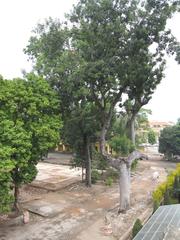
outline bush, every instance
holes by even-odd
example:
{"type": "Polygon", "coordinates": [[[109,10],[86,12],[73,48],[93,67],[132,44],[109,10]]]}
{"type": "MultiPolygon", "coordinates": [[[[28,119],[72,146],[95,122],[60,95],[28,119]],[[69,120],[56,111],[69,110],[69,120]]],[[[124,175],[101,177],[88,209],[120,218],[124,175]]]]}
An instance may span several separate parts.
{"type": "Polygon", "coordinates": [[[106,186],[112,186],[113,183],[113,179],[110,177],[108,177],[105,182],[106,186]]]}
{"type": "Polygon", "coordinates": [[[131,141],[129,139],[126,135],[115,135],[115,137],[114,135],[109,143],[111,147],[112,147],[115,152],[119,154],[119,153],[123,155],[127,155],[132,152],[135,148],[131,141]]]}
{"type": "Polygon", "coordinates": [[[94,169],[103,170],[101,171],[106,170],[107,166],[108,168],[108,163],[101,153],[97,151],[97,150],[93,148],[92,151],[92,166],[94,169]]]}
{"type": "Polygon", "coordinates": [[[141,219],[137,219],[134,224],[132,231],[132,237],[134,238],[141,229],[143,226],[140,220],[141,219]]]}
{"type": "Polygon", "coordinates": [[[172,204],[177,203],[177,199],[175,199],[179,196],[177,195],[176,194],[175,188],[179,188],[180,166],[180,164],[177,164],[177,166],[175,170],[170,173],[167,177],[167,181],[163,183],[160,184],[153,193],[153,201],[155,208],[154,206],[155,211],[157,209],[156,206],[159,206],[162,202],[164,199],[164,204],[172,204]]]}
{"type": "Polygon", "coordinates": [[[96,170],[92,170],[91,174],[91,178],[92,184],[95,184],[100,178],[100,173],[96,170]]]}

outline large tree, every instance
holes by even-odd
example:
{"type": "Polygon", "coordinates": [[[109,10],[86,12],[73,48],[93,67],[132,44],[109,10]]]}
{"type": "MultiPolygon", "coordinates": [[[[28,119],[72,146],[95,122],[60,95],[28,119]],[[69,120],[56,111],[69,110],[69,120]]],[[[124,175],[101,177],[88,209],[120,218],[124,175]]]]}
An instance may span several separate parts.
{"type": "MultiPolygon", "coordinates": [[[[44,25],[39,27],[34,37],[31,38],[26,51],[33,59],[35,63],[35,69],[44,74],[54,87],[64,87],[69,93],[64,95],[62,99],[69,94],[71,101],[70,106],[75,107],[74,102],[82,102],[83,93],[77,99],[77,92],[89,91],[87,100],[94,104],[97,108],[96,115],[100,123],[100,132],[99,136],[102,154],[106,157],[105,148],[105,144],[107,133],[111,125],[113,115],[117,106],[123,107],[125,102],[124,99],[128,99],[132,107],[129,112],[130,117],[134,122],[134,117],[142,106],[148,102],[157,85],[162,78],[164,66],[164,55],[167,50],[170,54],[178,51],[178,44],[169,30],[166,30],[166,22],[177,9],[179,2],[174,0],[154,1],[150,0],[142,2],[133,0],[129,1],[107,0],[80,0],[69,16],[71,23],[71,29],[67,31],[67,27],[63,27],[59,23],[51,21],[44,25]],[[68,35],[63,33],[68,31],[68,35]],[[60,41],[64,35],[63,41],[60,41]],[[55,82],[51,82],[54,78],[55,82]]],[[[124,161],[122,169],[129,168],[129,162],[124,161]]],[[[128,206],[128,204],[122,204],[122,206],[128,206]]]]}
{"type": "Polygon", "coordinates": [[[74,31],[76,46],[76,51],[79,52],[84,60],[84,81],[87,81],[92,93],[92,96],[98,107],[101,115],[101,121],[102,129],[100,139],[102,150],[105,143],[105,137],[111,121],[114,109],[118,102],[122,102],[122,94],[127,93],[132,108],[128,110],[130,124],[131,139],[135,142],[134,131],[134,120],[136,115],[142,106],[148,103],[157,85],[162,80],[165,61],[164,58],[165,50],[173,53],[178,50],[178,45],[170,30],[166,30],[166,22],[177,9],[179,1],[146,1],[142,3],[139,1],[125,1],[103,0],[94,1],[85,0],[78,3],[70,17],[74,26],[74,31]],[[153,53],[149,50],[152,46],[154,47],[153,53]]]}
{"type": "Polygon", "coordinates": [[[32,74],[28,74],[25,79],[4,80],[2,78],[0,84],[1,85],[0,92],[0,144],[1,148],[0,155],[1,162],[0,163],[2,165],[0,175],[2,175],[2,179],[1,183],[6,186],[4,194],[5,200],[7,197],[6,193],[11,190],[7,188],[13,187],[14,191],[14,206],[18,211],[19,205],[19,188],[22,184],[31,182],[35,177],[37,173],[36,165],[48,151],[49,149],[54,147],[59,141],[59,136],[61,123],[59,114],[57,110],[59,105],[56,94],[45,80],[32,74]],[[7,172],[6,178],[4,178],[3,172],[7,172]]]}
{"type": "Polygon", "coordinates": [[[34,36],[31,37],[25,51],[34,62],[34,71],[45,77],[50,84],[52,88],[56,90],[60,100],[59,112],[61,113],[64,124],[62,131],[62,137],[63,141],[71,145],[77,156],[74,162],[78,159],[81,166],[86,169],[86,184],[91,187],[91,166],[90,151],[91,145],[95,140],[95,135],[98,125],[93,114],[96,112],[95,107],[91,99],[89,88],[82,77],[82,71],[83,59],[75,49],[72,43],[72,33],[65,24],[62,24],[58,21],[54,21],[51,19],[47,19],[44,24],[38,24],[34,31],[34,36]]]}
{"type": "MultiPolygon", "coordinates": [[[[70,17],[71,21],[74,26],[73,32],[76,51],[79,53],[84,61],[84,79],[91,91],[92,98],[99,110],[101,126],[100,141],[102,154],[106,157],[105,148],[106,135],[111,123],[114,109],[120,102],[120,107],[129,102],[132,107],[128,111],[130,122],[129,126],[130,130],[130,137],[135,143],[134,124],[135,117],[142,106],[148,103],[157,85],[162,80],[165,63],[165,53],[179,53],[179,45],[172,35],[170,30],[166,30],[166,23],[179,6],[179,1],[146,1],[142,3],[137,1],[90,0],[83,0],[78,3],[70,17]],[[123,102],[123,94],[127,94],[128,100],[123,102]],[[153,51],[150,50],[153,46],[153,51]]],[[[129,161],[121,160],[119,163],[124,174],[121,171],[121,176],[128,175],[129,161]]],[[[128,207],[129,203],[125,196],[124,201],[122,194],[121,205],[122,209],[128,207]]],[[[128,184],[124,184],[124,192],[128,184]]]]}

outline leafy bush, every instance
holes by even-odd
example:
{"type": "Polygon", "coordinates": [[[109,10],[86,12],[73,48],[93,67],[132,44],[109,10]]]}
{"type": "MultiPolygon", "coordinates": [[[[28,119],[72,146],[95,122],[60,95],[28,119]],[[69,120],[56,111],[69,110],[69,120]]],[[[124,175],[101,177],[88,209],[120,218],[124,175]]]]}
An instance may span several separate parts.
{"type": "Polygon", "coordinates": [[[148,142],[153,145],[154,144],[156,143],[156,134],[155,133],[151,128],[148,133],[148,142]]]}
{"type": "Polygon", "coordinates": [[[177,164],[177,166],[175,170],[170,173],[167,177],[167,178],[166,182],[160,184],[153,193],[153,201],[155,205],[160,205],[164,199],[164,204],[171,204],[177,201],[176,200],[174,197],[177,197],[175,193],[174,195],[175,189],[179,184],[178,182],[180,175],[180,164],[177,164]]]}
{"type": "Polygon", "coordinates": [[[164,153],[167,159],[169,160],[173,160],[173,155],[180,155],[180,143],[179,139],[180,131],[180,123],[177,123],[176,125],[164,128],[161,132],[159,140],[159,152],[164,153]]]}
{"type": "Polygon", "coordinates": [[[100,170],[105,170],[108,166],[108,164],[106,160],[102,155],[102,154],[94,149],[93,149],[92,153],[92,157],[93,161],[92,160],[93,168],[100,170]]]}
{"type": "Polygon", "coordinates": [[[112,186],[113,183],[113,179],[110,177],[108,177],[105,182],[106,186],[112,186]]]}
{"type": "Polygon", "coordinates": [[[100,173],[96,170],[92,170],[91,174],[91,178],[92,184],[95,184],[100,178],[100,173]]]}
{"type": "Polygon", "coordinates": [[[134,224],[132,231],[132,237],[134,238],[141,229],[143,226],[140,220],[141,219],[137,219],[134,224]]]}
{"type": "Polygon", "coordinates": [[[130,141],[126,135],[117,135],[113,137],[112,137],[111,141],[109,143],[110,145],[116,153],[119,153],[123,155],[127,155],[134,150],[134,146],[131,141],[130,141]]]}

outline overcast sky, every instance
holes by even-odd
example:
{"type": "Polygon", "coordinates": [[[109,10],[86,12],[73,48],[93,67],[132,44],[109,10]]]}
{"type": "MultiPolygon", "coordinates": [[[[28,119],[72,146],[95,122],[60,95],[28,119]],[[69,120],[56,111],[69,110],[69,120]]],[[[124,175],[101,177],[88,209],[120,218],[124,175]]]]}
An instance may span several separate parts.
{"type": "MultiPolygon", "coordinates": [[[[0,28],[1,32],[0,43],[0,74],[9,79],[21,76],[21,72],[24,68],[27,72],[31,69],[31,64],[27,62],[27,58],[23,52],[23,48],[26,46],[31,35],[31,32],[38,22],[50,16],[54,18],[58,18],[63,19],[65,13],[69,11],[73,5],[78,0],[6,0],[0,0],[0,28]]],[[[168,60],[165,77],[162,82],[158,87],[151,101],[146,107],[152,109],[152,115],[150,119],[164,121],[176,121],[180,116],[180,67],[172,58],[168,60]]],[[[180,14],[177,14],[169,23],[169,25],[176,37],[180,40],[180,14]]]]}

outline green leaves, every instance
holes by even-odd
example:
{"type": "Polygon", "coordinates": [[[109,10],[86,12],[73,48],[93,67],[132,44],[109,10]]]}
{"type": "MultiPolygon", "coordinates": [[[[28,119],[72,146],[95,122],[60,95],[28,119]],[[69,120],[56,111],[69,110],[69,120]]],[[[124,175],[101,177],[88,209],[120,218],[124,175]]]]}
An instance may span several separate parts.
{"type": "Polygon", "coordinates": [[[127,137],[126,135],[117,135],[112,137],[109,143],[110,145],[116,153],[127,156],[130,153],[134,150],[134,147],[132,143],[127,137]]]}
{"type": "Polygon", "coordinates": [[[11,81],[7,80],[0,80],[1,87],[0,90],[0,203],[1,207],[0,211],[8,210],[9,204],[11,203],[12,199],[10,187],[14,185],[19,186],[25,183],[30,183],[36,176],[37,172],[36,165],[43,155],[47,154],[48,150],[54,147],[59,141],[59,135],[62,124],[59,114],[59,102],[56,94],[44,79],[33,74],[28,74],[25,79],[15,79],[11,81]]]}
{"type": "Polygon", "coordinates": [[[171,160],[172,156],[175,155],[180,155],[180,125],[178,124],[175,125],[171,127],[164,128],[161,132],[159,139],[159,150],[160,152],[165,154],[168,159],[171,160]]]}

